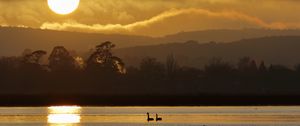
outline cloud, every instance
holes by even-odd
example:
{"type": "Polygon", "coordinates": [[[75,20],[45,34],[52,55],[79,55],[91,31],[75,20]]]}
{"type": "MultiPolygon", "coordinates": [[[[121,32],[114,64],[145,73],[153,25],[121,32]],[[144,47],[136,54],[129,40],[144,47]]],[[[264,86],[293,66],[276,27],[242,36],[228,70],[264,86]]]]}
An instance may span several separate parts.
{"type": "Polygon", "coordinates": [[[81,0],[81,4],[77,11],[69,15],[61,16],[54,13],[48,9],[46,0],[0,0],[0,25],[15,26],[24,26],[37,28],[72,31],[89,32],[111,33],[134,34],[152,36],[159,36],[184,31],[213,29],[262,28],[279,29],[294,28],[299,28],[300,18],[298,11],[300,11],[299,4],[300,0],[212,0],[105,0],[81,0]]]}
{"type": "MultiPolygon", "coordinates": [[[[189,8],[191,9],[174,9],[167,11],[148,19],[124,25],[120,24],[105,24],[107,25],[99,24],[93,24],[91,25],[79,23],[75,21],[71,21],[63,23],[53,22],[47,22],[41,25],[41,29],[63,30],[80,31],[89,32],[112,33],[119,33],[136,34],[140,34],[137,32],[142,30],[153,26],[158,24],[163,23],[167,25],[171,25],[178,20],[177,24],[180,23],[183,25],[188,25],[188,20],[184,22],[180,17],[190,15],[192,15],[194,21],[200,20],[204,18],[209,18],[213,20],[222,19],[216,22],[223,24],[225,24],[221,22],[239,22],[245,25],[245,26],[250,25],[262,28],[277,29],[300,28],[300,23],[273,22],[267,22],[257,17],[248,15],[240,12],[232,11],[212,11],[205,9],[189,8]],[[171,20],[172,21],[168,20],[173,18],[179,18],[176,20],[171,20]]],[[[239,26],[229,26],[235,28],[239,26]]],[[[178,30],[173,32],[180,31],[180,29],[176,29],[178,30]]],[[[178,27],[176,26],[168,26],[171,27],[178,27]]],[[[153,33],[152,36],[156,36],[153,33]]],[[[182,31],[186,29],[181,29],[182,31]]]]}

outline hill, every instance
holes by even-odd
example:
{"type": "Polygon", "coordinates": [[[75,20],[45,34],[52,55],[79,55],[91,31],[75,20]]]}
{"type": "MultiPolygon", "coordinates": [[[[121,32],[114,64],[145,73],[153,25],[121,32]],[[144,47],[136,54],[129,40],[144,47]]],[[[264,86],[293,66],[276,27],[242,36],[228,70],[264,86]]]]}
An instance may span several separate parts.
{"type": "Polygon", "coordinates": [[[105,41],[111,41],[115,43],[119,47],[128,47],[140,45],[146,45],[155,44],[155,42],[159,43],[154,38],[141,36],[125,35],[121,35],[115,34],[111,35],[107,34],[85,33],[73,32],[58,31],[50,30],[44,30],[38,29],[24,28],[2,27],[0,30],[0,45],[1,49],[0,52],[0,56],[20,55],[25,48],[31,49],[35,50],[40,49],[51,51],[54,46],[64,46],[70,50],[82,51],[86,51],[98,44],[105,41]]]}
{"type": "Polygon", "coordinates": [[[206,64],[213,58],[221,58],[232,63],[236,63],[238,59],[243,57],[248,56],[259,61],[264,61],[268,64],[280,64],[292,67],[300,62],[300,36],[278,36],[276,37],[265,37],[261,38],[245,39],[228,43],[215,43],[213,42],[204,44],[198,43],[195,41],[189,41],[185,43],[176,43],[164,44],[149,46],[142,46],[126,48],[116,50],[115,53],[125,60],[128,65],[138,65],[141,59],[145,57],[154,57],[163,62],[164,62],[167,56],[173,53],[180,64],[184,66],[201,67],[206,64]]]}
{"type": "Polygon", "coordinates": [[[60,31],[46,30],[26,28],[6,27],[0,27],[0,56],[7,56],[20,55],[26,47],[33,50],[42,49],[47,51],[51,51],[54,46],[60,45],[65,47],[70,50],[75,50],[81,52],[85,52],[96,45],[102,42],[107,41],[111,41],[117,45],[117,48],[124,48],[138,46],[142,46],[162,44],[178,42],[184,42],[190,40],[195,40],[201,43],[206,43],[211,41],[222,42],[228,42],[235,41],[247,38],[254,38],[268,36],[283,36],[300,35],[300,30],[265,30],[261,29],[227,30],[209,30],[205,31],[183,32],[176,34],[158,38],[154,38],[145,36],[123,35],[113,34],[87,33],[72,32],[60,31]]]}
{"type": "Polygon", "coordinates": [[[300,34],[299,30],[280,30],[260,29],[249,29],[237,30],[239,29],[233,30],[228,30],[224,29],[226,30],[211,30],[199,31],[185,32],[181,32],[177,34],[171,35],[166,36],[162,38],[165,42],[182,42],[190,40],[194,40],[200,42],[207,42],[211,41],[220,42],[228,42],[237,41],[243,39],[257,38],[275,36],[296,36],[300,35],[300,34]]]}

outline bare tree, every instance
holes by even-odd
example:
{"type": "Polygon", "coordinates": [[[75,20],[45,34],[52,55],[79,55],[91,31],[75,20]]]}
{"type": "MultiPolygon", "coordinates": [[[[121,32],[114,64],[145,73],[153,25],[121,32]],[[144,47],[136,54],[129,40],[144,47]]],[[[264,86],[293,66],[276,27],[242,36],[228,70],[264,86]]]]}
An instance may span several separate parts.
{"type": "Polygon", "coordinates": [[[178,68],[177,64],[177,60],[176,62],[174,55],[172,54],[167,56],[166,65],[166,74],[169,79],[172,79],[175,75],[178,68]]]}

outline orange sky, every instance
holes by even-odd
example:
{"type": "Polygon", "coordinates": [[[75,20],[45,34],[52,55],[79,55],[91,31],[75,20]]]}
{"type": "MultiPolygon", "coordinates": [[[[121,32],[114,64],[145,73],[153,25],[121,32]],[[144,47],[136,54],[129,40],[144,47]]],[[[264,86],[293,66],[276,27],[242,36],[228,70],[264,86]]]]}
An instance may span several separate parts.
{"type": "Polygon", "coordinates": [[[152,36],[161,36],[175,33],[183,31],[188,31],[212,29],[230,29],[253,28],[284,29],[293,29],[300,28],[300,1],[296,0],[82,0],[78,9],[70,15],[58,15],[49,10],[46,0],[0,0],[0,24],[4,26],[9,26],[32,27],[36,28],[60,30],[87,32],[130,34],[152,36]]]}

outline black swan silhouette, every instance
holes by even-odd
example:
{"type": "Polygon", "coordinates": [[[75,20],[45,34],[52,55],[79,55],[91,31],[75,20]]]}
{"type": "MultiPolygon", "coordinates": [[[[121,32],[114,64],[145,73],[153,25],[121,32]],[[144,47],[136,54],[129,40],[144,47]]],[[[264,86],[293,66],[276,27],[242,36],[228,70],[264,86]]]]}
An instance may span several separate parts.
{"type": "Polygon", "coordinates": [[[148,112],[147,113],[147,121],[149,122],[150,121],[154,121],[154,118],[150,118],[150,116],[148,112]]]}

